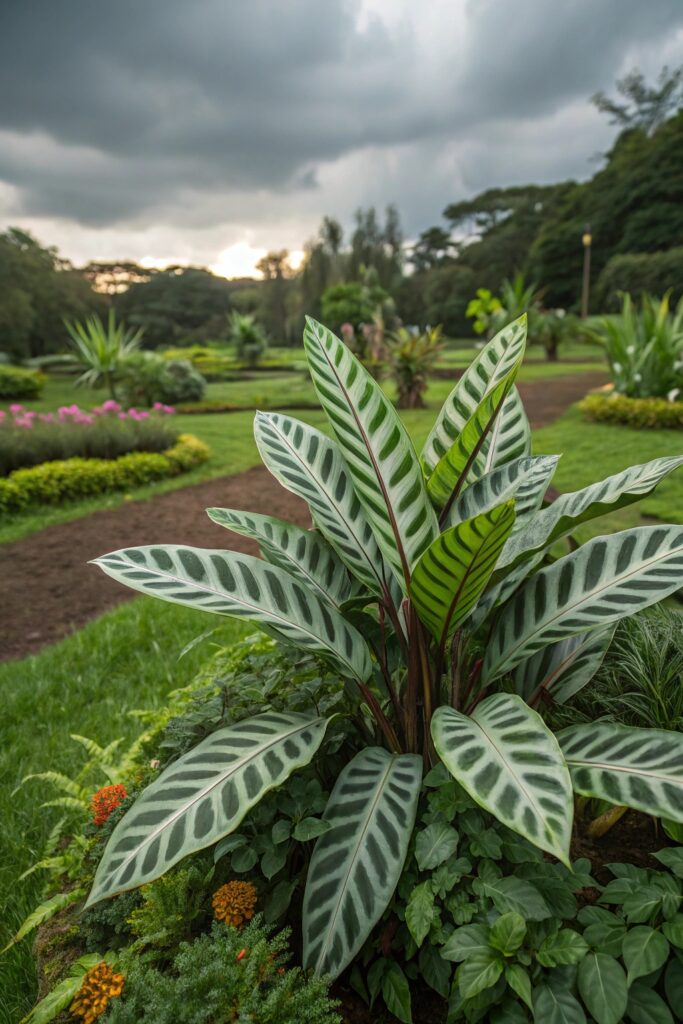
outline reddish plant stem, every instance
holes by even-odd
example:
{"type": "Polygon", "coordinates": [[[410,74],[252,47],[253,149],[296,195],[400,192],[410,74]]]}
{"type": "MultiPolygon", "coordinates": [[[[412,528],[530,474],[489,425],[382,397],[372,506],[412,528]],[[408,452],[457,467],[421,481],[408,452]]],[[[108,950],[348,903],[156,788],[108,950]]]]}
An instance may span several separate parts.
{"type": "Polygon", "coordinates": [[[391,724],[384,713],[378,701],[367,685],[359,682],[358,686],[364,698],[371,710],[379,727],[383,734],[390,748],[396,753],[402,753],[402,749],[397,736],[391,724]]]}

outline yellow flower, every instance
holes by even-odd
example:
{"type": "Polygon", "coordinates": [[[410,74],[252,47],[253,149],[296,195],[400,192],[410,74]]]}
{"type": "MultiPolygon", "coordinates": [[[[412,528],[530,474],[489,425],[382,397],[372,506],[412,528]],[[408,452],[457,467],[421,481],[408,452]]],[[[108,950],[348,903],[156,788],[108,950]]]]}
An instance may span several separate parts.
{"type": "Polygon", "coordinates": [[[213,896],[212,903],[215,919],[236,927],[239,927],[254,916],[254,910],[257,899],[257,894],[254,885],[248,882],[233,880],[219,888],[213,896]]]}
{"type": "Polygon", "coordinates": [[[109,999],[121,994],[124,982],[123,975],[115,973],[106,962],[102,961],[85,974],[81,987],[70,1005],[70,1014],[82,1018],[82,1024],[91,1024],[105,1012],[109,999]]]}

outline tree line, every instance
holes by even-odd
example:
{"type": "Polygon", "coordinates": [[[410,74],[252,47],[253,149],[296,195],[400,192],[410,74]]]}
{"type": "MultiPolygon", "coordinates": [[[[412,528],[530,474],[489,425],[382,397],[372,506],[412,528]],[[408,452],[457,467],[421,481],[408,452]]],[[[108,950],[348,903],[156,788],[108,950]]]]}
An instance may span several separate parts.
{"type": "Polygon", "coordinates": [[[257,266],[262,277],[226,280],[199,266],[151,270],[130,262],[96,262],[77,270],[52,247],[44,247],[19,227],[0,233],[0,354],[19,360],[61,350],[67,342],[64,322],[112,308],[134,328],[143,328],[145,347],[226,340],[230,313],[252,314],[275,344],[298,344],[306,312],[338,329],[346,322],[357,328],[377,315],[420,326],[442,324],[447,335],[456,336],[473,333],[465,309],[479,287],[496,293],[519,273],[542,290],[544,305],[576,311],[579,301],[583,255],[582,236],[588,226],[592,237],[592,311],[615,309],[621,290],[683,293],[683,69],[664,70],[652,86],[636,71],[617,82],[616,99],[600,93],[592,101],[618,128],[614,143],[589,181],[488,189],[474,197],[447,205],[442,223],[426,228],[412,245],[405,244],[397,207],[359,209],[348,235],[336,219],[324,216],[317,235],[305,243],[302,267],[293,270],[286,250],[269,252],[257,266]]]}

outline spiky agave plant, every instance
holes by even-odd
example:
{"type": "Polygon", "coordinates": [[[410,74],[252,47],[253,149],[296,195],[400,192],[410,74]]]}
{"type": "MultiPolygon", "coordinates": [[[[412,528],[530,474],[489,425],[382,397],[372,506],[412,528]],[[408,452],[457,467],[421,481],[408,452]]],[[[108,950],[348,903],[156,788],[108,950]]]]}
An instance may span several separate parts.
{"type": "MultiPolygon", "coordinates": [[[[649,525],[594,540],[550,563],[549,548],[582,522],[646,496],[683,458],[656,459],[541,507],[557,457],[531,455],[530,431],[514,382],[523,354],[527,327],[523,317],[499,333],[483,350],[447,398],[419,458],[391,402],[342,341],[311,319],[303,336],[312,377],[336,440],[287,416],[258,413],[254,426],[262,460],[282,484],[308,502],[316,530],[303,530],[267,516],[234,510],[209,509],[213,521],[258,541],[265,560],[230,551],[164,545],[124,549],[96,560],[106,573],[136,589],[174,602],[255,621],[270,635],[326,657],[376,724],[375,744],[355,754],[334,785],[325,816],[331,828],[318,839],[311,858],[303,907],[304,963],[335,976],[352,960],[391,899],[410,843],[424,767],[440,760],[480,806],[537,846],[568,863],[574,791],[683,822],[683,739],[679,734],[604,724],[573,726],[554,736],[537,710],[546,694],[561,702],[585,684],[599,665],[619,619],[661,599],[681,586],[683,527],[649,525]]],[[[328,724],[322,716],[268,712],[215,732],[164,771],[117,825],[97,871],[89,904],[151,880],[182,858],[230,833],[262,796],[315,756],[328,724]]]]}

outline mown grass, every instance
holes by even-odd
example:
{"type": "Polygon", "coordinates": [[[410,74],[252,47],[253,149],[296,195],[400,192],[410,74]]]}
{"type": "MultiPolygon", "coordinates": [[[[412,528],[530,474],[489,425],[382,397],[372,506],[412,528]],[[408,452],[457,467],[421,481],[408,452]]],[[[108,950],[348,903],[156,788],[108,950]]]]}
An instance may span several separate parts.
{"type": "MultiPolygon", "coordinates": [[[[120,736],[130,744],[139,734],[142,726],[129,712],[161,706],[167,693],[190,682],[213,642],[229,644],[249,631],[250,627],[147,598],[138,598],[101,617],[74,635],[34,657],[0,665],[0,690],[4,712],[0,718],[0,834],[3,840],[0,861],[0,890],[3,894],[4,911],[0,918],[0,950],[4,947],[42,895],[40,873],[18,883],[19,875],[38,860],[49,831],[63,813],[56,809],[40,809],[41,802],[56,795],[43,783],[34,781],[14,792],[24,776],[35,771],[52,770],[71,774],[83,764],[83,750],[68,738],[73,731],[104,744],[120,736]],[[178,657],[188,642],[215,624],[221,631],[193,648],[179,662],[178,657]]],[[[16,1022],[28,1011],[35,996],[36,983],[30,938],[0,957],[0,1022],[16,1022]]],[[[19,594],[7,598],[21,600],[19,594]]]]}

